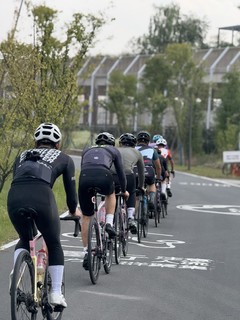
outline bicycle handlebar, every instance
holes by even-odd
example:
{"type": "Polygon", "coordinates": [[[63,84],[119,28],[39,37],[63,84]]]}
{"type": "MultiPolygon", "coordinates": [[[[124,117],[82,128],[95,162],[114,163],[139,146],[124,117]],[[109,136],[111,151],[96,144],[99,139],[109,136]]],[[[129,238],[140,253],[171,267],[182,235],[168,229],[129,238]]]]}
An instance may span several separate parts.
{"type": "Polygon", "coordinates": [[[81,230],[80,219],[80,217],[78,216],[73,215],[69,214],[69,215],[62,217],[60,217],[60,220],[69,221],[73,221],[75,222],[75,226],[73,236],[76,237],[78,236],[81,230]]]}

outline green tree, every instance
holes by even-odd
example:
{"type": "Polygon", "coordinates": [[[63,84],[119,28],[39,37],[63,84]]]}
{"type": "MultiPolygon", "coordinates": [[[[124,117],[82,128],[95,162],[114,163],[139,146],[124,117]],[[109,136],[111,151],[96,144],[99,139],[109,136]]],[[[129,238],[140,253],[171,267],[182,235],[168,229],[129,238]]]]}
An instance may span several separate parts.
{"type": "Polygon", "coordinates": [[[192,151],[199,152],[202,145],[203,112],[201,105],[206,99],[207,91],[202,81],[203,75],[203,70],[195,64],[193,57],[193,51],[190,45],[186,44],[172,44],[167,47],[166,52],[166,58],[168,62],[172,67],[171,87],[169,90],[169,99],[174,112],[177,128],[177,133],[180,144],[183,148],[185,156],[190,162],[191,158],[192,151]]]}
{"type": "Polygon", "coordinates": [[[159,55],[153,56],[148,62],[147,60],[142,79],[142,83],[144,87],[144,92],[140,101],[143,102],[139,104],[140,107],[139,112],[146,111],[146,109],[152,113],[152,119],[151,132],[158,132],[162,130],[161,126],[163,113],[167,106],[167,100],[166,95],[169,89],[169,82],[171,79],[172,73],[172,69],[170,64],[166,60],[166,56],[162,54],[157,54],[159,55]]]}
{"type": "Polygon", "coordinates": [[[112,113],[116,114],[118,122],[118,127],[119,133],[126,132],[129,128],[128,123],[129,117],[134,117],[135,107],[134,107],[136,99],[136,77],[132,75],[124,75],[119,71],[113,71],[110,77],[110,81],[108,93],[108,99],[103,106],[112,113]]]}
{"type": "Polygon", "coordinates": [[[218,137],[217,141],[219,152],[227,149],[237,149],[238,135],[240,131],[240,107],[239,109],[240,101],[240,72],[238,71],[228,72],[224,77],[225,82],[223,86],[222,86],[220,95],[222,102],[216,113],[216,119],[217,137],[218,137]]]}
{"type": "Polygon", "coordinates": [[[164,52],[164,51],[168,44],[177,43],[188,43],[195,47],[200,48],[206,47],[204,40],[208,27],[207,23],[204,21],[196,18],[192,16],[183,15],[181,14],[179,5],[175,4],[172,4],[168,6],[155,6],[155,13],[150,20],[148,33],[140,37],[135,41],[133,40],[134,47],[138,48],[141,53],[151,54],[164,52]]]}
{"type": "Polygon", "coordinates": [[[163,54],[159,54],[155,56],[147,62],[143,78],[143,82],[145,89],[144,93],[152,105],[148,108],[152,113],[152,128],[154,132],[160,132],[163,113],[167,107],[173,112],[176,126],[175,136],[167,137],[167,139],[173,141],[177,140],[179,145],[183,150],[184,156],[190,161],[193,152],[197,152],[201,148],[203,111],[201,106],[206,100],[206,90],[202,82],[203,72],[195,63],[193,57],[193,51],[191,45],[186,43],[182,44],[169,44],[163,54]]]}
{"type": "Polygon", "coordinates": [[[32,134],[34,129],[39,123],[47,121],[56,123],[64,132],[64,137],[69,140],[69,135],[79,118],[80,112],[80,106],[77,100],[81,90],[77,84],[77,73],[82,65],[89,47],[93,44],[94,38],[104,22],[104,18],[78,13],[74,14],[71,22],[65,26],[65,38],[62,42],[53,36],[55,29],[58,12],[44,6],[38,6],[31,9],[35,24],[36,33],[34,46],[17,43],[10,35],[8,40],[0,44],[0,53],[3,58],[0,65],[0,90],[1,94],[0,105],[0,136],[3,147],[0,152],[0,193],[8,176],[11,172],[14,159],[21,151],[32,143],[32,134]]]}

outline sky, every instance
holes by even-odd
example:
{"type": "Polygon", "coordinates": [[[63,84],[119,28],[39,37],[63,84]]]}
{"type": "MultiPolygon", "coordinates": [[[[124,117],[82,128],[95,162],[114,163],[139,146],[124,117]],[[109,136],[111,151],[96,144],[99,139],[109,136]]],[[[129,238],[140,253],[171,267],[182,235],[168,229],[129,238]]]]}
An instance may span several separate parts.
{"type": "MultiPolygon", "coordinates": [[[[129,40],[136,38],[148,33],[148,28],[150,20],[154,13],[154,6],[165,6],[173,3],[179,5],[182,14],[204,20],[209,24],[209,28],[207,40],[212,42],[217,36],[219,27],[232,26],[240,24],[240,9],[236,8],[240,5],[240,0],[137,0],[31,0],[31,3],[35,5],[44,4],[49,7],[59,11],[59,37],[61,37],[60,27],[66,22],[70,22],[72,15],[76,12],[91,13],[97,16],[100,11],[108,17],[110,22],[105,25],[97,37],[97,42],[94,47],[90,50],[90,54],[96,54],[119,55],[129,51],[129,40]]],[[[22,0],[0,0],[0,41],[6,39],[7,33],[14,25],[14,9],[18,9],[22,0]]],[[[17,39],[24,42],[31,43],[33,40],[32,18],[28,17],[25,8],[22,8],[21,15],[18,24],[18,28],[17,39]]],[[[227,31],[221,32],[221,39],[231,41],[231,32],[227,31]]]]}

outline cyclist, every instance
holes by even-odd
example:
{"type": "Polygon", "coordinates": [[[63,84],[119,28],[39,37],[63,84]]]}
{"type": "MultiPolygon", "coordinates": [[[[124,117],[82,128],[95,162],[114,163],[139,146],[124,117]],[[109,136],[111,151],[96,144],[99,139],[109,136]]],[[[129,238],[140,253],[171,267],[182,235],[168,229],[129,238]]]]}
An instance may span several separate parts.
{"type": "Polygon", "coordinates": [[[156,146],[156,141],[161,138],[163,137],[159,134],[155,134],[152,139],[152,142],[149,143],[149,146],[154,147],[156,146]]]}
{"type": "Polygon", "coordinates": [[[140,131],[137,135],[137,144],[135,148],[140,151],[142,155],[144,160],[145,170],[145,182],[146,182],[149,194],[149,200],[148,205],[150,210],[154,210],[155,196],[156,195],[155,174],[157,180],[161,180],[162,179],[161,174],[161,167],[159,157],[157,151],[153,148],[149,146],[149,143],[151,138],[149,133],[145,131],[140,131]]]}
{"type": "Polygon", "coordinates": [[[123,163],[124,168],[127,180],[127,190],[129,193],[129,197],[126,202],[128,218],[129,228],[132,234],[137,234],[137,226],[134,220],[135,214],[136,188],[136,182],[135,175],[133,170],[134,166],[137,166],[138,172],[138,189],[143,190],[144,186],[144,165],[143,158],[140,152],[135,149],[136,142],[136,138],[133,134],[129,133],[123,133],[119,138],[119,147],[118,149],[122,155],[123,163]]]}
{"type": "Polygon", "coordinates": [[[70,214],[81,216],[80,212],[77,208],[77,198],[75,182],[75,168],[72,158],[59,150],[61,137],[61,133],[58,127],[51,123],[41,123],[34,133],[35,143],[35,148],[23,151],[15,161],[13,173],[13,180],[8,195],[7,203],[9,216],[11,221],[19,235],[20,239],[16,245],[14,255],[14,264],[18,255],[23,249],[29,250],[29,245],[28,232],[24,221],[19,213],[19,208],[33,208],[38,214],[34,217],[37,228],[42,234],[47,246],[49,258],[49,265],[48,269],[50,273],[52,281],[52,288],[49,297],[51,305],[60,305],[67,308],[67,302],[61,292],[61,288],[64,268],[64,256],[60,240],[60,220],[56,203],[52,188],[56,179],[62,174],[66,196],[66,200],[70,214]]]}
{"type": "Polygon", "coordinates": [[[126,178],[123,166],[121,154],[115,146],[115,139],[111,133],[103,132],[98,134],[95,141],[96,146],[89,147],[84,150],[82,156],[78,193],[79,201],[82,212],[82,223],[81,230],[84,256],[83,265],[84,269],[88,271],[88,255],[87,251],[88,235],[88,228],[91,217],[94,213],[94,206],[92,202],[93,192],[92,188],[97,187],[101,194],[105,195],[106,219],[106,230],[108,233],[110,238],[115,238],[116,233],[113,227],[113,218],[116,205],[115,186],[112,173],[111,173],[110,169],[113,163],[115,165],[116,171],[119,179],[121,190],[125,197],[128,198],[128,193],[126,190],[126,178]]]}
{"type": "MultiPolygon", "coordinates": [[[[170,149],[168,149],[166,148],[167,144],[167,141],[163,138],[159,138],[161,139],[157,140],[156,144],[158,148],[161,153],[162,156],[169,161],[171,166],[171,170],[170,172],[175,176],[174,166],[174,162],[172,157],[170,149]]],[[[167,188],[166,190],[169,197],[172,197],[171,186],[171,181],[169,173],[168,174],[168,179],[167,188]]]]}
{"type": "MultiPolygon", "coordinates": [[[[154,147],[157,151],[159,156],[161,167],[161,174],[162,178],[161,183],[161,193],[164,197],[166,200],[166,188],[169,175],[168,171],[168,166],[167,159],[165,158],[161,155],[161,151],[158,147],[157,145],[154,147]]],[[[161,210],[161,208],[158,208],[158,210],[161,210]]]]}

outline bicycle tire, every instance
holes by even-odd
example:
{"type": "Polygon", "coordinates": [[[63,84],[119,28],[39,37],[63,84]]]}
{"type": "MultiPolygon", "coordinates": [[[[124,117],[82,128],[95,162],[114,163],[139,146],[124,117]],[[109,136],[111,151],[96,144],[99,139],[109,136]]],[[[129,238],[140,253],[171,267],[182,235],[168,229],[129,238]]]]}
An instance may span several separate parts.
{"type": "Polygon", "coordinates": [[[32,259],[28,251],[23,249],[19,254],[15,263],[10,291],[11,299],[11,319],[14,320],[36,320],[38,311],[37,304],[34,299],[34,267],[32,259]]]}
{"type": "Polygon", "coordinates": [[[159,226],[158,225],[158,195],[157,193],[159,192],[156,192],[154,206],[155,208],[154,213],[154,217],[155,227],[159,226]]]}
{"type": "MultiPolygon", "coordinates": [[[[61,320],[64,307],[60,306],[55,306],[55,307],[49,304],[48,300],[48,296],[51,290],[52,286],[52,282],[50,274],[47,267],[46,270],[44,280],[44,284],[41,290],[42,294],[41,299],[42,304],[41,302],[42,313],[43,317],[47,319],[48,320],[61,320]]],[[[63,276],[62,288],[62,292],[63,296],[65,294],[64,275],[63,276]]]]}
{"type": "Polygon", "coordinates": [[[165,216],[168,215],[168,199],[166,199],[165,203],[164,201],[165,212],[165,216]]]}
{"type": "Polygon", "coordinates": [[[143,222],[143,237],[146,238],[148,234],[149,222],[149,212],[148,209],[144,217],[143,222]]]}
{"type": "Polygon", "coordinates": [[[122,225],[122,235],[121,239],[122,245],[122,252],[124,257],[126,257],[128,252],[128,248],[129,230],[127,214],[127,211],[125,206],[125,212],[122,213],[122,220],[123,218],[122,225]]]}
{"type": "Polygon", "coordinates": [[[112,240],[107,237],[106,238],[106,234],[103,240],[103,255],[102,257],[104,270],[106,274],[109,274],[110,272],[113,260],[113,244],[112,240]]]}
{"type": "Polygon", "coordinates": [[[137,235],[138,243],[141,243],[141,241],[143,234],[143,226],[142,222],[143,218],[143,201],[142,198],[139,202],[138,207],[137,226],[137,235]]]}
{"type": "Polygon", "coordinates": [[[120,260],[122,249],[121,234],[120,213],[121,215],[120,210],[119,206],[118,206],[115,212],[114,219],[114,227],[117,235],[114,240],[114,251],[116,265],[120,263],[120,260]]]}
{"type": "Polygon", "coordinates": [[[98,224],[97,220],[95,216],[92,216],[92,217],[89,224],[88,233],[88,263],[89,273],[92,284],[96,284],[99,276],[99,272],[101,267],[101,259],[102,257],[100,237],[99,231],[98,224]]]}
{"type": "Polygon", "coordinates": [[[149,224],[149,213],[150,213],[148,209],[148,197],[147,200],[147,205],[145,211],[143,210],[142,222],[143,236],[145,238],[147,237],[149,224]]]}
{"type": "Polygon", "coordinates": [[[165,194],[161,194],[161,208],[162,218],[165,218],[166,215],[164,202],[167,201],[165,199],[166,195],[165,194]]]}
{"type": "Polygon", "coordinates": [[[161,186],[158,186],[156,195],[157,197],[157,215],[158,225],[161,221],[161,186]]]}

